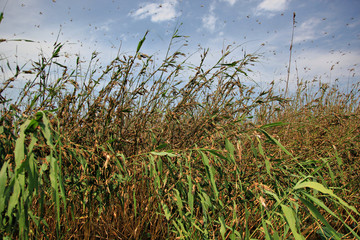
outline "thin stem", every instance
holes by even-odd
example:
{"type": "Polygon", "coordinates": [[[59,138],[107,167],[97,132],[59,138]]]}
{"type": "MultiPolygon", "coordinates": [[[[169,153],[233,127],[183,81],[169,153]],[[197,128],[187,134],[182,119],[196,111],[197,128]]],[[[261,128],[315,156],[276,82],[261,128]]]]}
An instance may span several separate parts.
{"type": "Polygon", "coordinates": [[[288,69],[287,79],[286,83],[286,87],[284,97],[286,97],[288,92],[288,87],[290,75],[291,64],[292,52],[293,43],[294,33],[295,25],[296,21],[295,20],[296,14],[294,11],[293,16],[293,23],[292,34],[290,48],[289,62],[288,69]]]}

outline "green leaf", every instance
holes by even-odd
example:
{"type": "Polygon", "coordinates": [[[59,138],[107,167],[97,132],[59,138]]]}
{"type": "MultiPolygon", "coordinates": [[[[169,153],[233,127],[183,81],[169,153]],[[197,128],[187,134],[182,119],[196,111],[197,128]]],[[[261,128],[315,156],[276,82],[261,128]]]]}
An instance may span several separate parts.
{"type": "Polygon", "coordinates": [[[212,203],[211,202],[210,197],[204,192],[202,192],[202,197],[200,194],[199,196],[201,199],[201,203],[204,205],[202,206],[206,208],[204,209],[208,209],[209,207],[213,207],[212,203]]]}
{"type": "Polygon", "coordinates": [[[265,135],[268,139],[279,147],[280,147],[280,149],[286,153],[288,155],[292,157],[294,157],[281,143],[271,136],[264,130],[260,128],[257,129],[257,130],[265,135]]]}
{"type": "Polygon", "coordinates": [[[271,177],[271,165],[269,160],[267,159],[265,159],[265,162],[266,170],[269,176],[270,175],[271,177]]]}
{"type": "Polygon", "coordinates": [[[200,151],[202,158],[202,160],[205,166],[209,168],[210,168],[209,161],[208,157],[201,151],[200,151]]]}
{"type": "Polygon", "coordinates": [[[0,174],[0,197],[2,197],[4,192],[5,192],[5,187],[7,184],[7,180],[8,180],[7,176],[8,160],[6,163],[5,161],[1,169],[0,174]]]}
{"type": "Polygon", "coordinates": [[[25,133],[33,132],[35,131],[39,124],[39,123],[36,119],[32,119],[28,126],[27,127],[25,131],[27,132],[25,133]]]}
{"type": "Polygon", "coordinates": [[[0,213],[2,213],[5,208],[5,200],[7,196],[5,194],[6,187],[8,180],[7,174],[8,162],[5,162],[2,167],[0,173],[0,213]]]}
{"type": "Polygon", "coordinates": [[[263,215],[264,215],[262,210],[261,214],[262,218],[261,218],[264,231],[265,235],[265,239],[268,240],[272,240],[271,235],[269,232],[269,230],[268,230],[266,221],[263,215]]]}
{"type": "Polygon", "coordinates": [[[209,170],[210,176],[210,180],[215,196],[216,199],[219,200],[218,197],[219,192],[218,192],[214,176],[215,170],[213,166],[211,166],[209,170]]]}
{"type": "Polygon", "coordinates": [[[299,233],[297,228],[296,225],[296,216],[292,208],[289,207],[283,204],[281,204],[281,207],[286,219],[289,226],[294,236],[295,240],[305,240],[305,238],[299,233]]]}
{"type": "Polygon", "coordinates": [[[15,148],[15,154],[14,152],[15,158],[16,168],[17,170],[20,166],[22,161],[24,160],[25,156],[24,141],[25,143],[25,132],[28,127],[29,123],[30,125],[31,120],[26,120],[25,123],[22,124],[20,128],[20,132],[19,136],[16,141],[15,148]]]}
{"type": "Polygon", "coordinates": [[[144,42],[149,31],[146,31],[145,35],[144,36],[139,42],[137,48],[136,53],[138,53],[142,46],[144,42]]]}
{"type": "Polygon", "coordinates": [[[226,224],[224,220],[224,217],[223,216],[219,216],[219,220],[221,225],[220,230],[220,234],[221,232],[222,239],[225,239],[226,228],[226,224]]]}
{"type": "Polygon", "coordinates": [[[324,187],[322,184],[315,182],[305,182],[302,180],[301,180],[294,186],[294,190],[308,187],[321,192],[325,194],[327,194],[333,197],[339,201],[343,206],[353,211],[359,215],[360,215],[360,214],[355,208],[351,206],[339,197],[333,193],[333,191],[324,187]]]}
{"type": "MultiPolygon", "coordinates": [[[[175,227],[177,231],[180,235],[180,239],[185,239],[185,238],[182,231],[178,225],[175,221],[176,220],[172,220],[172,222],[175,227]]],[[[178,222],[179,224],[179,221],[178,222]]],[[[181,222],[180,223],[181,225],[181,222]]]]}
{"type": "Polygon", "coordinates": [[[265,154],[260,140],[259,139],[258,137],[257,140],[259,142],[258,146],[259,152],[261,155],[262,156],[265,158],[265,154]]]}
{"type": "Polygon", "coordinates": [[[166,219],[169,221],[171,217],[171,214],[168,207],[165,203],[160,203],[162,204],[162,208],[163,208],[166,219]]]}
{"type": "Polygon", "coordinates": [[[59,57],[59,53],[63,45],[59,43],[59,45],[58,43],[55,47],[55,49],[53,53],[52,57],[55,58],[59,57]]]}
{"type": "Polygon", "coordinates": [[[288,125],[289,123],[280,122],[276,122],[274,123],[266,124],[260,127],[262,129],[268,128],[271,127],[279,126],[288,125]]]}
{"type": "Polygon", "coordinates": [[[219,158],[224,160],[227,161],[227,158],[222,155],[219,153],[218,154],[218,150],[209,149],[201,148],[203,149],[199,149],[202,151],[211,153],[211,154],[216,156],[219,157],[219,158]]]}
{"type": "MultiPolygon", "coordinates": [[[[164,143],[161,144],[154,149],[159,150],[169,147],[168,146],[168,144],[164,143]]],[[[152,143],[156,143],[156,139],[154,138],[153,140],[155,141],[152,143]]]]}
{"type": "Polygon", "coordinates": [[[206,171],[211,183],[215,196],[216,199],[218,199],[218,192],[215,180],[214,175],[215,170],[213,166],[210,165],[210,162],[207,156],[201,151],[199,151],[202,157],[202,160],[207,169],[207,171],[206,171]]]}
{"type": "Polygon", "coordinates": [[[151,154],[159,156],[167,156],[172,157],[176,157],[179,156],[173,153],[167,152],[155,152],[153,151],[149,153],[151,153],[151,154]]]}
{"type": "Polygon", "coordinates": [[[229,153],[230,159],[231,159],[233,163],[235,163],[235,159],[234,155],[235,149],[234,145],[227,139],[225,141],[225,147],[226,149],[229,153]]]}
{"type": "Polygon", "coordinates": [[[183,210],[183,205],[181,197],[179,191],[176,189],[174,189],[175,194],[174,192],[174,194],[176,198],[177,202],[176,200],[176,203],[178,207],[180,216],[182,217],[183,215],[182,208],[183,210]]]}
{"type": "Polygon", "coordinates": [[[337,215],[322,202],[322,201],[315,197],[307,193],[302,193],[306,196],[316,204],[325,210],[334,217],[336,218],[343,223],[344,226],[349,229],[350,232],[358,239],[360,239],[360,236],[357,235],[351,227],[347,224],[345,222],[341,217],[337,215]]]}
{"type": "Polygon", "coordinates": [[[67,66],[64,65],[57,62],[55,62],[53,63],[63,68],[67,69],[67,66]]]}
{"type": "Polygon", "coordinates": [[[194,194],[192,192],[193,185],[191,177],[191,175],[189,175],[187,176],[189,189],[188,192],[188,204],[190,208],[191,214],[192,216],[194,209],[194,194]]]}
{"type": "Polygon", "coordinates": [[[137,217],[137,207],[136,198],[135,191],[133,191],[133,199],[134,213],[135,217],[137,217]]]}
{"type": "Polygon", "coordinates": [[[315,218],[321,221],[327,228],[330,232],[332,237],[336,237],[334,238],[340,240],[341,238],[337,233],[326,220],[312,203],[300,197],[299,198],[304,205],[307,206],[311,213],[314,217],[315,218]]]}
{"type": "Polygon", "coordinates": [[[219,65],[224,66],[232,67],[236,66],[237,63],[239,63],[239,61],[235,61],[231,63],[224,63],[219,65]]]}
{"type": "Polygon", "coordinates": [[[329,159],[325,159],[321,158],[321,159],[327,167],[329,172],[330,177],[333,183],[335,183],[335,176],[329,163],[330,160],[329,159]]]}
{"type": "MultiPolygon", "coordinates": [[[[336,236],[334,236],[331,232],[331,230],[327,227],[321,227],[320,229],[315,232],[323,239],[331,239],[329,240],[335,239],[332,237],[335,237],[337,239],[342,239],[342,237],[336,236]]],[[[339,235],[344,236],[344,234],[338,233],[336,234],[341,234],[339,235]]]]}

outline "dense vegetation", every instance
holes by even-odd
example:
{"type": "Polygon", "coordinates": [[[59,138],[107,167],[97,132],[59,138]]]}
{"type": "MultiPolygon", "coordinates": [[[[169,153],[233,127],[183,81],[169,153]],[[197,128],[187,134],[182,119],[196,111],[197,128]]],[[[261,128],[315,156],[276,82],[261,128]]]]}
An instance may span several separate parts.
{"type": "Polygon", "coordinates": [[[203,51],[199,66],[188,64],[186,54],[172,50],[172,40],[181,38],[176,31],[173,36],[165,59],[159,64],[140,51],[146,36],[140,41],[134,56],[119,56],[104,68],[99,67],[94,54],[87,69],[83,71],[83,65],[78,57],[74,70],[57,62],[63,44],[57,43],[49,60],[43,57],[29,68],[17,66],[13,77],[4,79],[0,94],[5,92],[21,75],[32,73],[33,79],[28,80],[17,99],[1,98],[0,133],[0,234],[1,238],[61,239],[306,239],[341,239],[360,238],[360,197],[358,189],[360,180],[360,130],[359,85],[354,85],[350,92],[344,93],[336,86],[319,83],[317,90],[309,90],[315,83],[298,80],[297,89],[287,96],[275,91],[275,83],[271,83],[265,91],[247,80],[248,69],[258,58],[248,53],[238,60],[227,60],[232,48],[226,49],[217,63],[211,67],[204,66],[208,51],[203,51]],[[54,79],[53,68],[61,69],[61,74],[54,79]]]}

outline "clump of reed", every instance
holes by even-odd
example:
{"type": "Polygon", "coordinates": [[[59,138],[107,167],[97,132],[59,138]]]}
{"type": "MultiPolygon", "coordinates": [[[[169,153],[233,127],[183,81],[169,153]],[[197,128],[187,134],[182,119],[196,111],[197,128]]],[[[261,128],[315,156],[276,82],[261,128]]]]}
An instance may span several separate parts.
{"type": "Polygon", "coordinates": [[[23,73],[33,73],[34,79],[28,81],[15,101],[2,98],[1,126],[0,217],[0,234],[3,238],[170,239],[286,239],[290,237],[297,239],[359,238],[360,200],[357,190],[359,179],[360,128],[359,111],[359,86],[355,85],[352,91],[345,94],[337,88],[322,84],[318,90],[309,95],[307,85],[301,82],[294,94],[288,97],[277,94],[273,83],[264,91],[246,81],[251,65],[257,61],[257,55],[246,54],[239,60],[228,61],[232,48],[225,49],[220,59],[211,67],[204,66],[208,51],[202,52],[199,66],[188,65],[187,56],[179,50],[172,51],[172,41],[183,37],[175,30],[163,62],[157,64],[152,57],[140,52],[147,35],[141,39],[133,56],[118,56],[104,68],[97,67],[97,57],[95,52],[85,73],[78,57],[74,70],[57,62],[63,45],[56,42],[50,59],[43,57],[28,69],[17,68],[16,75],[4,81],[0,94],[23,73]],[[53,80],[51,70],[54,66],[61,70],[61,75],[53,80]]]}

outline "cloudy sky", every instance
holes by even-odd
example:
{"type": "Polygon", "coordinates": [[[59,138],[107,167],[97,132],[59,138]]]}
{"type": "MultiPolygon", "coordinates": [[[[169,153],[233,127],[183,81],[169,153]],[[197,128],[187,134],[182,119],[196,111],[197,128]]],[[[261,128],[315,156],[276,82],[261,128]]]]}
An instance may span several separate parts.
{"type": "MultiPolygon", "coordinates": [[[[9,40],[0,44],[0,59],[6,59],[11,63],[23,64],[28,63],[30,68],[30,59],[37,60],[39,53],[49,55],[60,31],[59,41],[65,44],[62,54],[69,65],[73,63],[78,55],[87,60],[93,51],[99,52],[99,56],[105,65],[118,54],[119,47],[121,54],[133,54],[139,41],[147,30],[150,31],[142,50],[145,54],[161,56],[166,50],[174,29],[179,26],[179,34],[189,36],[186,48],[181,49],[188,55],[202,48],[210,48],[209,63],[219,58],[222,49],[228,45],[239,46],[233,53],[232,59],[243,57],[243,52],[261,54],[259,61],[253,68],[252,78],[259,83],[267,83],[273,80],[282,83],[286,80],[293,21],[293,13],[296,12],[296,27],[294,32],[291,77],[292,84],[296,83],[297,78],[310,81],[315,78],[325,82],[333,82],[338,78],[340,83],[359,82],[360,46],[360,0],[179,0],[160,0],[156,1],[142,0],[10,0],[0,0],[0,10],[5,14],[0,26],[0,38],[9,40]],[[13,39],[30,39],[34,43],[11,41],[13,39]]],[[[200,52],[189,60],[195,62],[199,60],[200,52]]]]}

